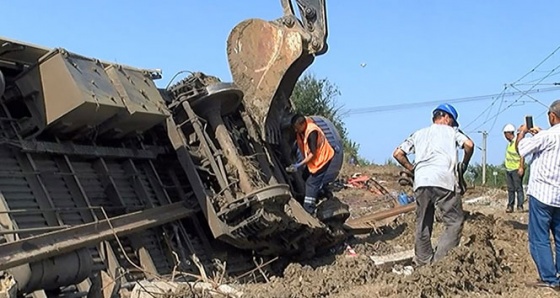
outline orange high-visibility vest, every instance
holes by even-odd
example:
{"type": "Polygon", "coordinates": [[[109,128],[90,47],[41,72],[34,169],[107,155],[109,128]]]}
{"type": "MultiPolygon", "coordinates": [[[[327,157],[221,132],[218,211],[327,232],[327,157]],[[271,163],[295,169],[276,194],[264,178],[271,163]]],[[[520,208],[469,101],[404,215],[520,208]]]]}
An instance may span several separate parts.
{"type": "Polygon", "coordinates": [[[298,146],[304,158],[306,158],[310,153],[310,149],[308,145],[308,137],[313,131],[317,131],[318,138],[317,141],[317,149],[314,157],[307,163],[308,169],[310,173],[315,173],[318,171],[334,157],[335,151],[326,139],[326,138],[323,132],[311,119],[306,117],[306,129],[304,133],[302,139],[302,134],[297,133],[297,140],[298,146]]]}

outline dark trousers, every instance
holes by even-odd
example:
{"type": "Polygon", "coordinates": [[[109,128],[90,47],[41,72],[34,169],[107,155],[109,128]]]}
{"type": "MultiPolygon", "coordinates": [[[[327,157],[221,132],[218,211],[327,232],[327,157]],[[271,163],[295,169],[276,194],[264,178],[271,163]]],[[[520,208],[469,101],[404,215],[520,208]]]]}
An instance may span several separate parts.
{"type": "Polygon", "coordinates": [[[508,194],[508,202],[507,207],[512,208],[514,207],[516,195],[517,195],[517,207],[522,209],[524,201],[524,192],[522,182],[523,177],[518,174],[517,170],[506,171],[507,188],[508,194]]]}
{"type": "Polygon", "coordinates": [[[552,285],[560,285],[560,279],[558,276],[560,273],[560,208],[547,205],[542,203],[532,196],[528,196],[529,208],[528,234],[529,242],[529,247],[531,255],[535,263],[541,280],[552,285]],[[551,231],[554,239],[554,248],[551,249],[550,233],[551,231]],[[553,255],[552,250],[555,250],[555,258],[553,255]]]}
{"type": "Polygon", "coordinates": [[[330,183],[335,181],[340,171],[342,165],[343,159],[343,153],[337,151],[331,160],[317,172],[313,174],[310,174],[306,180],[305,197],[317,198],[322,189],[330,183]]]}
{"type": "Polygon", "coordinates": [[[442,258],[453,248],[459,244],[462,232],[464,219],[461,196],[452,191],[437,187],[419,187],[415,192],[417,206],[416,211],[415,253],[414,261],[418,265],[425,265],[442,258]],[[436,207],[441,213],[442,219],[445,225],[445,230],[438,240],[437,249],[433,250],[431,239],[436,207]]]}

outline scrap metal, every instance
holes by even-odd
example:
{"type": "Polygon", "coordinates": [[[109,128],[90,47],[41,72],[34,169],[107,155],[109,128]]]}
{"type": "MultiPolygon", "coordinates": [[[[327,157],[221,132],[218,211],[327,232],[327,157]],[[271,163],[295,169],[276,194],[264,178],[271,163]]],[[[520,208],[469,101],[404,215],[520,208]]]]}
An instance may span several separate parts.
{"type": "Polygon", "coordinates": [[[0,160],[2,167],[0,178],[0,268],[16,280],[19,296],[33,293],[43,296],[78,295],[101,292],[99,278],[106,277],[115,281],[114,288],[143,278],[169,274],[177,269],[187,272],[197,270],[187,258],[196,254],[202,266],[212,269],[215,257],[227,262],[232,273],[252,266],[254,252],[265,259],[279,256],[308,257],[341,241],[348,235],[341,224],[349,217],[348,206],[329,196],[323,197],[317,215],[308,214],[300,205],[305,184],[300,176],[286,173],[284,169],[294,157],[288,144],[293,141],[293,132],[285,122],[293,112],[289,99],[296,81],[313,60],[328,50],[325,0],[296,0],[299,20],[290,1],[281,0],[284,16],[272,21],[253,19],[243,21],[232,30],[227,42],[228,60],[234,81],[229,83],[198,72],[165,89],[158,88],[153,80],[161,79],[161,71],[135,68],[80,55],[61,48],[52,49],[0,37],[0,160]]]}

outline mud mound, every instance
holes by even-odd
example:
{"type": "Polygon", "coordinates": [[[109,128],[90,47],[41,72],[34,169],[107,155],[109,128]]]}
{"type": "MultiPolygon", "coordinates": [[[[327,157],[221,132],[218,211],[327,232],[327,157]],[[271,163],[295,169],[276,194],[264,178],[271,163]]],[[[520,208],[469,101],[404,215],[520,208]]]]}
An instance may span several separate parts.
{"type": "Polygon", "coordinates": [[[497,221],[491,216],[476,213],[467,216],[461,245],[450,252],[446,258],[432,265],[419,268],[410,276],[402,276],[388,275],[385,281],[387,285],[380,294],[387,296],[397,295],[402,296],[427,297],[437,297],[473,293],[502,294],[508,287],[508,280],[503,276],[511,273],[511,269],[505,264],[503,251],[494,245],[494,229],[497,221]]]}
{"type": "MultiPolygon", "coordinates": [[[[357,253],[358,257],[348,257],[343,247],[339,247],[331,255],[316,259],[307,264],[291,264],[281,270],[282,274],[278,275],[266,284],[255,283],[242,285],[239,289],[245,293],[244,297],[335,297],[339,298],[360,297],[470,297],[482,296],[527,298],[529,293],[533,297],[543,297],[549,294],[545,290],[526,289],[522,283],[538,277],[527,248],[526,214],[522,213],[511,215],[507,218],[479,213],[467,213],[460,246],[454,249],[442,260],[434,264],[418,268],[409,276],[394,274],[391,266],[375,266],[368,256],[384,255],[413,248],[414,239],[415,217],[413,212],[400,217],[392,224],[383,228],[376,234],[350,240],[349,243],[357,253]]],[[[442,223],[435,223],[433,239],[434,243],[444,227],[442,223]]]]}
{"type": "Polygon", "coordinates": [[[306,265],[298,264],[290,264],[284,271],[283,277],[272,279],[270,283],[259,285],[252,285],[251,289],[245,292],[245,297],[326,297],[346,291],[352,287],[368,284],[374,282],[379,275],[379,269],[366,256],[349,258],[339,254],[333,262],[326,259],[313,261],[317,264],[306,265]],[[326,264],[314,266],[322,262],[326,264]]]}

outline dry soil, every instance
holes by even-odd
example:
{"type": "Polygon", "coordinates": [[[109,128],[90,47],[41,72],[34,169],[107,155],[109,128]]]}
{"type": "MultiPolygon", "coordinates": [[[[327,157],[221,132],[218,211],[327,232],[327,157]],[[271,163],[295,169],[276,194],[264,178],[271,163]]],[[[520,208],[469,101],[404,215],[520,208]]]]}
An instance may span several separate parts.
{"type": "MultiPolygon", "coordinates": [[[[344,244],[325,256],[318,257],[305,263],[292,263],[285,267],[281,273],[270,277],[269,283],[252,283],[235,286],[244,292],[244,297],[524,297],[555,297],[559,294],[547,289],[529,289],[523,283],[536,280],[537,274],[528,250],[527,237],[527,212],[505,214],[506,193],[500,189],[470,189],[464,198],[464,207],[467,212],[461,244],[444,259],[434,264],[415,269],[411,275],[402,275],[392,272],[403,265],[375,265],[368,256],[388,254],[413,248],[414,215],[410,213],[398,217],[389,225],[372,234],[353,238],[348,243],[356,252],[356,256],[350,256],[344,244]]],[[[352,213],[357,214],[374,211],[367,203],[380,201],[379,195],[366,191],[351,189],[339,192],[338,196],[350,204],[352,213]]],[[[362,171],[383,181],[391,191],[401,191],[396,183],[396,169],[378,168],[362,169],[362,171]]],[[[441,223],[436,223],[433,241],[437,242],[437,237],[443,228],[441,223]]]]}

